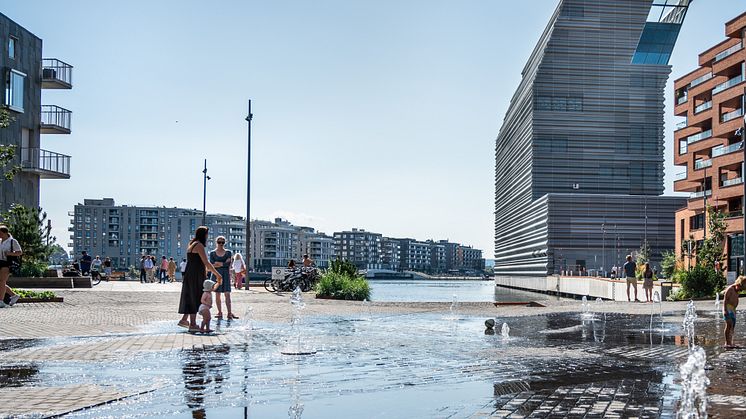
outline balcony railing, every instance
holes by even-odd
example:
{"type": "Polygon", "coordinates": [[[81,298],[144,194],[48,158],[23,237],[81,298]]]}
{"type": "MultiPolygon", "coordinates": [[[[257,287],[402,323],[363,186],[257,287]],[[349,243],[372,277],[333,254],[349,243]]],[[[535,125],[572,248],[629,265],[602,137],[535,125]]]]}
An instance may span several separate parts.
{"type": "Polygon", "coordinates": [[[691,193],[689,199],[695,199],[704,197],[705,195],[710,196],[712,195],[712,190],[706,190],[708,191],[703,191],[695,192],[691,193]]]}
{"type": "Polygon", "coordinates": [[[704,103],[698,106],[696,106],[694,110],[695,114],[698,113],[699,113],[712,108],[712,102],[711,100],[709,101],[704,103]]]}
{"type": "Polygon", "coordinates": [[[714,61],[715,62],[721,61],[722,60],[739,51],[743,48],[742,44],[737,44],[723,51],[715,56],[714,61]]]}
{"type": "Polygon", "coordinates": [[[710,129],[711,130],[704,131],[698,134],[697,134],[687,137],[687,144],[691,144],[700,141],[710,138],[712,135],[712,130],[710,129]]]}
{"type": "Polygon", "coordinates": [[[739,211],[741,210],[737,211],[731,211],[726,213],[725,216],[727,218],[738,218],[743,217],[743,211],[739,211]]]}
{"type": "Polygon", "coordinates": [[[743,183],[743,177],[738,177],[740,178],[728,179],[721,182],[721,187],[726,187],[741,184],[743,183]]]}
{"type": "Polygon", "coordinates": [[[743,75],[739,75],[733,78],[732,78],[725,82],[718,85],[712,90],[712,94],[714,95],[721,92],[726,90],[744,81],[743,75]]]}
{"type": "Polygon", "coordinates": [[[71,131],[71,111],[68,110],[55,105],[42,105],[41,116],[41,133],[46,134],[69,134],[71,131]]]}
{"type": "Polygon", "coordinates": [[[677,104],[679,105],[687,102],[688,100],[688,96],[686,95],[684,95],[678,98],[677,99],[677,104]]]}
{"type": "Polygon", "coordinates": [[[707,81],[713,78],[713,76],[712,72],[710,72],[700,77],[696,79],[695,79],[691,82],[690,83],[690,88],[694,87],[707,81]]]}
{"type": "Polygon", "coordinates": [[[22,148],[21,153],[22,169],[39,174],[42,179],[69,179],[70,175],[70,156],[37,148],[22,148]]]}
{"type": "Polygon", "coordinates": [[[42,87],[50,89],[72,89],[72,66],[58,59],[42,59],[42,87]]]}
{"type": "Polygon", "coordinates": [[[706,160],[699,160],[695,161],[695,170],[697,170],[712,166],[712,162],[711,158],[706,160]]]}
{"type": "Polygon", "coordinates": [[[726,122],[733,120],[743,115],[743,110],[741,109],[737,109],[737,110],[721,115],[721,122],[725,123],[726,122]]]}
{"type": "Polygon", "coordinates": [[[735,152],[742,149],[743,142],[739,142],[726,146],[722,146],[716,147],[712,149],[712,158],[727,154],[735,152]]]}
{"type": "Polygon", "coordinates": [[[683,180],[687,179],[687,172],[685,171],[683,172],[681,172],[674,175],[674,180],[677,181],[683,180]]]}
{"type": "Polygon", "coordinates": [[[688,122],[687,119],[676,124],[675,129],[678,130],[685,128],[688,126],[688,122]]]}

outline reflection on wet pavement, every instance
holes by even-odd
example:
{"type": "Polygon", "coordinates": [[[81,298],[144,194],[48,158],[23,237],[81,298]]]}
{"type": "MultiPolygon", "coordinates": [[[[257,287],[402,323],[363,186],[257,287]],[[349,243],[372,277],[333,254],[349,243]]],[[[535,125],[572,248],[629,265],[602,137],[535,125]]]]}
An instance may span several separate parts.
{"type": "MultiPolygon", "coordinates": [[[[242,322],[220,326],[231,343],[183,350],[135,353],[126,359],[83,362],[51,361],[12,366],[6,358],[0,371],[0,386],[18,385],[64,386],[73,383],[93,384],[131,394],[157,385],[158,390],[71,414],[72,417],[130,416],[213,417],[373,417],[673,417],[679,392],[677,369],[689,346],[681,328],[680,316],[664,316],[663,323],[650,330],[650,316],[610,314],[591,318],[578,312],[496,320],[496,324],[509,323],[511,337],[484,334],[484,318],[466,317],[445,320],[442,314],[416,314],[377,316],[308,318],[303,335],[319,353],[311,356],[287,356],[279,353],[291,335],[286,325],[256,322],[246,331],[242,322]]],[[[741,352],[721,352],[719,348],[721,328],[715,317],[703,313],[697,323],[695,340],[707,350],[712,384],[713,412],[731,412],[744,404],[739,391],[746,385],[741,352]]]]}

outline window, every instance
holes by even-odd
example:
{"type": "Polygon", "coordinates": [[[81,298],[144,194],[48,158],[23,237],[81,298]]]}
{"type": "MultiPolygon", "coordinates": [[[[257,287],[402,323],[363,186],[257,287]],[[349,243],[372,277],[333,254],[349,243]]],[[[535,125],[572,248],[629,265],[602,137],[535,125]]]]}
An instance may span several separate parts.
{"type": "Polygon", "coordinates": [[[16,54],[17,40],[16,38],[11,36],[9,39],[8,46],[8,57],[12,59],[16,59],[16,54]]]}
{"type": "Polygon", "coordinates": [[[695,230],[702,229],[704,225],[704,214],[697,214],[697,215],[690,217],[690,230],[695,230]]]}
{"type": "Polygon", "coordinates": [[[24,112],[24,87],[26,75],[15,70],[10,70],[8,76],[6,87],[6,105],[11,109],[18,112],[24,112]]]}

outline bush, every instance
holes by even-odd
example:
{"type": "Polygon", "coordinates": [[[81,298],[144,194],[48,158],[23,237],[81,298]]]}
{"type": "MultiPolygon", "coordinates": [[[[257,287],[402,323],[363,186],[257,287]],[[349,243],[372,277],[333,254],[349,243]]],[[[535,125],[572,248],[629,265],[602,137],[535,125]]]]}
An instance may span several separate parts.
{"type": "Polygon", "coordinates": [[[697,298],[713,296],[716,292],[720,292],[726,285],[726,280],[723,275],[712,268],[697,265],[688,271],[682,272],[680,277],[682,288],[685,298],[697,298]]]}
{"type": "Polygon", "coordinates": [[[351,276],[334,272],[330,270],[322,275],[321,279],[316,286],[317,297],[338,299],[345,300],[364,300],[370,298],[370,288],[368,282],[364,277],[357,275],[351,276]]]}
{"type": "Polygon", "coordinates": [[[29,298],[50,299],[57,297],[52,291],[44,291],[40,292],[13,288],[13,292],[17,294],[22,298],[29,298]]]}
{"type": "Polygon", "coordinates": [[[353,263],[347,260],[336,259],[330,262],[330,266],[329,271],[333,273],[353,278],[358,276],[358,270],[357,266],[353,263]]]}
{"type": "Polygon", "coordinates": [[[47,263],[43,262],[33,262],[24,260],[21,265],[19,274],[17,275],[20,277],[43,277],[48,267],[47,263]]]}

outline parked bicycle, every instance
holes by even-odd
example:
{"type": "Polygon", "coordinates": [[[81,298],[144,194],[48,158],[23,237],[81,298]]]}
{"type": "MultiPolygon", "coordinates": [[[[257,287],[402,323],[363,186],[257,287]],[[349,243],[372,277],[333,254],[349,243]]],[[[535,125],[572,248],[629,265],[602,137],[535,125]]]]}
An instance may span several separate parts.
{"type": "Polygon", "coordinates": [[[301,291],[306,292],[310,291],[318,280],[320,276],[315,268],[296,268],[288,271],[283,278],[269,279],[265,280],[264,285],[265,289],[270,292],[286,292],[293,291],[296,287],[300,287],[301,291]]]}

